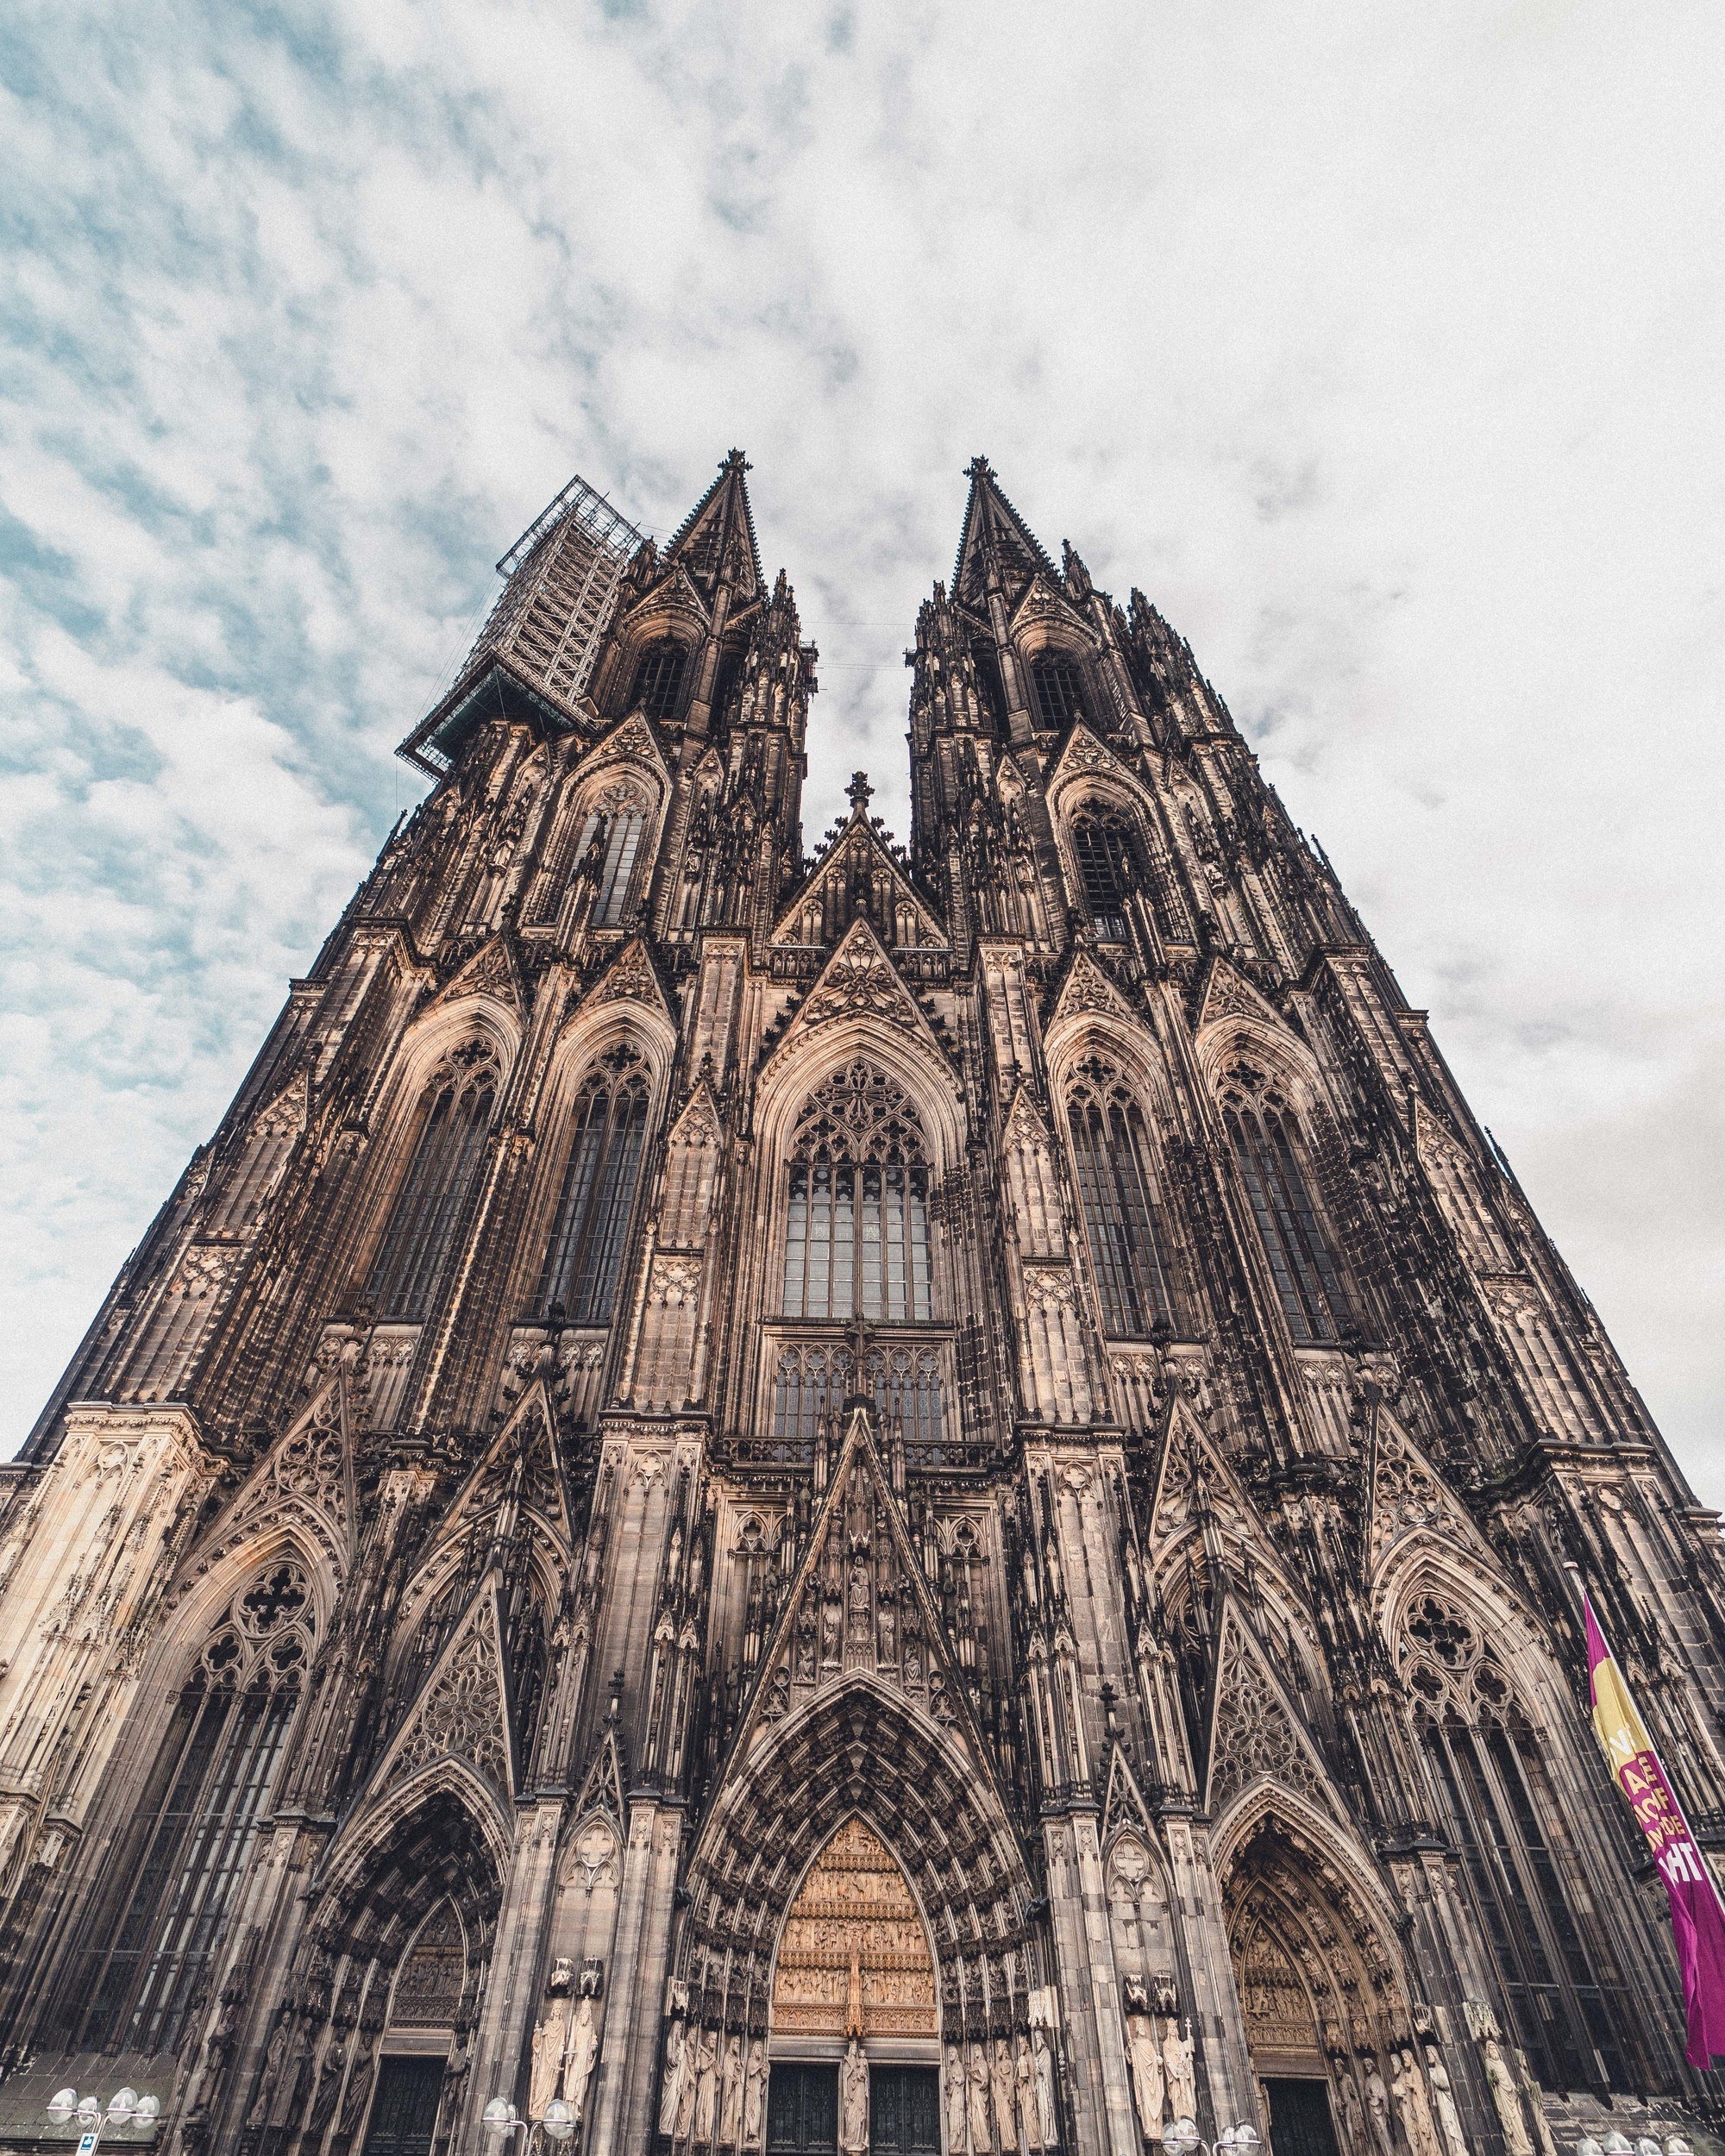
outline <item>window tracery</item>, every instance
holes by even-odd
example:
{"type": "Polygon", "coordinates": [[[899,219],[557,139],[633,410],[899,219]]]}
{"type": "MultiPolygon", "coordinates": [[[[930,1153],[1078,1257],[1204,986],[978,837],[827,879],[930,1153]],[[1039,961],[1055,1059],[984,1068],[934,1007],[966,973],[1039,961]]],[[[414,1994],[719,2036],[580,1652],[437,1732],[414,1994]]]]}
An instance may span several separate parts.
{"type": "Polygon", "coordinates": [[[687,657],[686,649],[673,637],[661,637],[644,647],[638,661],[630,705],[642,709],[655,724],[666,724],[675,716],[679,703],[679,694],[687,657]]]}
{"type": "Polygon", "coordinates": [[[649,1104],[646,1069],[639,1053],[625,1043],[608,1050],[583,1087],[576,1102],[572,1139],[537,1299],[540,1310],[580,1326],[610,1323],[639,1179],[649,1104]]]}
{"type": "Polygon", "coordinates": [[[1057,649],[1044,649],[1032,659],[1030,670],[1038,718],[1044,726],[1058,730],[1086,715],[1080,664],[1069,654],[1057,649]]]}
{"type": "Polygon", "coordinates": [[[829,1077],[809,1099],[794,1135],[789,1169],[783,1309],[791,1317],[925,1321],[932,1312],[930,1244],[928,1230],[929,1173],[921,1125],[904,1091],[883,1074],[860,1058],[829,1077]]]}
{"type": "Polygon", "coordinates": [[[454,1050],[429,1084],[411,1158],[369,1273],[367,1292],[386,1319],[423,1319],[436,1300],[484,1165],[485,1152],[500,1078],[495,1050],[487,1041],[472,1041],[454,1050]]]}
{"type": "Polygon", "coordinates": [[[310,1583],[299,1564],[285,1560],[260,1576],[228,1606],[185,1678],[152,1775],[126,1833],[110,1893],[100,1894],[91,1914],[88,1949],[77,1963],[68,2014],[72,2048],[166,2052],[181,2042],[201,1998],[268,1800],[297,1708],[312,1644],[310,1583]]]}
{"type": "Polygon", "coordinates": [[[1127,896],[1138,881],[1131,827],[1126,816],[1105,803],[1091,801],[1082,804],[1071,819],[1071,841],[1083,899],[1097,937],[1106,940],[1125,941],[1128,930],[1126,910],[1127,896]]]}
{"type": "Polygon", "coordinates": [[[1282,1308],[1295,1343],[1314,1344],[1337,1341],[1352,1321],[1340,1270],[1313,1193],[1298,1123],[1283,1094],[1264,1072],[1240,1060],[1226,1072],[1221,1092],[1222,1114],[1282,1308]]]}
{"type": "Polygon", "coordinates": [[[589,918],[594,926],[618,926],[627,922],[637,865],[648,819],[649,804],[643,789],[634,780],[620,780],[605,789],[590,808],[583,825],[578,848],[580,873],[593,885],[594,897],[589,918]]]}
{"type": "Polygon", "coordinates": [[[1596,1942],[1584,1941],[1568,1886],[1574,1870],[1562,1815],[1546,1771],[1540,1744],[1496,1652],[1465,1614],[1434,1593],[1415,1599],[1403,1620],[1399,1654],[1432,1796],[1459,1855],[1470,1901],[1495,1959],[1519,2041],[1546,2087],[1627,2087],[1616,2030],[1622,2008],[1618,1984],[1596,1942]]]}
{"type": "Polygon", "coordinates": [[[860,1369],[851,1348],[835,1342],[792,1342],[780,1346],[775,1370],[773,1420],[775,1438],[790,1445],[812,1447],[825,1419],[837,1412],[845,1398],[860,1390],[874,1399],[884,1430],[900,1432],[909,1457],[919,1459],[940,1442],[943,1426],[942,1354],[939,1347],[906,1344],[883,1344],[865,1351],[860,1369]]]}
{"type": "Polygon", "coordinates": [[[1118,1338],[1142,1338],[1173,1324],[1173,1305],[1162,1252],[1159,1208],[1147,1165],[1147,1136],[1137,1100],[1120,1073],[1100,1057],[1093,1056],[1079,1066],[1068,1095],[1068,1118],[1082,1207],[1106,1334],[1118,1338]]]}

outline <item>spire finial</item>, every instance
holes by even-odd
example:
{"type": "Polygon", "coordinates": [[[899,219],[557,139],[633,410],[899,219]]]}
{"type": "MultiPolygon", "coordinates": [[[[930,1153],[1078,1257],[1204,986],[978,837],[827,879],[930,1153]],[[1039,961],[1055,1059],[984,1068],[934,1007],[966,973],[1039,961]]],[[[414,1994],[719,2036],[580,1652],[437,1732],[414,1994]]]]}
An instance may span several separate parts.
{"type": "Polygon", "coordinates": [[[994,476],[992,466],[985,456],[979,454],[974,457],[965,469],[964,476],[973,479],[989,479],[994,476]]]}
{"type": "Polygon", "coordinates": [[[721,470],[745,473],[752,468],[744,453],[739,448],[733,448],[728,454],[721,467],[721,470]]]}
{"type": "Polygon", "coordinates": [[[846,790],[847,798],[855,810],[865,810],[874,791],[864,771],[855,772],[846,790]]]}

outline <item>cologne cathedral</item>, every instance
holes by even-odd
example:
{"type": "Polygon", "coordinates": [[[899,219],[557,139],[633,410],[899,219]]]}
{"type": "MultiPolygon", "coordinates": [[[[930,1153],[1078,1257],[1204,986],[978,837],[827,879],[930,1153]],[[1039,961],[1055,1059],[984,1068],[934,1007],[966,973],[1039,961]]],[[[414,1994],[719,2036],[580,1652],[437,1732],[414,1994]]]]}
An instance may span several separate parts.
{"type": "Polygon", "coordinates": [[[0,2150],[59,2146],[53,2099],[135,2090],[144,2115],[105,2134],[184,2156],[1129,2156],[1270,2143],[1275,2156],[1533,2156],[1705,2133],[1721,2090],[1684,2065],[1682,2008],[1660,1886],[1588,1726],[1579,1594],[1590,1591],[1704,1844],[1725,1846],[1725,1579],[1716,1515],[1697,1506],[1594,1314],[1315,845],[1294,827],[1185,642],[1138,591],[1120,607],[1068,546],[1058,566],[976,460],[954,567],[913,624],[908,847],[870,814],[869,782],[812,852],[799,818],[816,661],[785,574],[765,579],[737,452],[662,548],[577,479],[516,544],[478,644],[402,751],[430,781],[286,1003],[231,1107],[128,1262],[0,1493],[0,2150]]]}

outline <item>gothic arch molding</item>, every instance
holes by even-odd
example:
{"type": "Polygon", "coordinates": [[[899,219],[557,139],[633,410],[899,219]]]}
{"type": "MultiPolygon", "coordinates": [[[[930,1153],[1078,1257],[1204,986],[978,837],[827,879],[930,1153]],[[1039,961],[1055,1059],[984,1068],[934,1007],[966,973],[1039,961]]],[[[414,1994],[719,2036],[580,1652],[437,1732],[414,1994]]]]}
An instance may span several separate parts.
{"type": "Polygon", "coordinates": [[[756,1099],[755,1120],[758,1159],[779,1164],[787,1156],[796,1121],[810,1094],[837,1069],[859,1058],[875,1066],[904,1090],[920,1117],[943,1177],[963,1163],[968,1120],[951,1074],[912,1032],[887,1027],[878,1018],[865,1013],[831,1021],[812,1036],[799,1036],[773,1056],[762,1075],[756,1099]]]}

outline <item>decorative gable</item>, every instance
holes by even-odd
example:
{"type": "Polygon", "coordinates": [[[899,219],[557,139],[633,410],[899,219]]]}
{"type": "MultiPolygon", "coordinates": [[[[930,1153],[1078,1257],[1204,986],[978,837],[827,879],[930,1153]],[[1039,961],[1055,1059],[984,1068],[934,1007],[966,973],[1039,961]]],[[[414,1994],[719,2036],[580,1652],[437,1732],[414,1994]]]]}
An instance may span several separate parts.
{"type": "Polygon", "coordinates": [[[444,1758],[452,1758],[476,1771],[506,1803],[512,1797],[514,1783],[512,1751],[506,1707],[507,1689],[493,1592],[484,1587],[475,1596],[427,1677],[418,1698],[381,1764],[375,1786],[384,1790],[444,1758]]]}
{"type": "Polygon", "coordinates": [[[1364,1539],[1370,1576],[1375,1574],[1389,1554],[1408,1536],[1422,1532],[1436,1534],[1451,1545],[1470,1546],[1485,1557],[1474,1521],[1418,1449],[1380,1406],[1377,1408],[1371,1443],[1372,1456],[1364,1539]]]}
{"type": "Polygon", "coordinates": [[[1131,780],[1126,766],[1108,749],[1082,718],[1074,724],[1058,756],[1050,779],[1051,793],[1063,778],[1098,772],[1131,780]]]}
{"type": "Polygon", "coordinates": [[[1226,959],[1220,956],[1214,960],[1201,993],[1195,1031],[1199,1031],[1226,1018],[1243,1018],[1286,1032],[1289,1029],[1284,1017],[1226,959]]]}
{"type": "Polygon", "coordinates": [[[774,1725],[844,1682],[862,1677],[900,1697],[908,1707],[949,1730],[971,1756],[979,1771],[988,1772],[957,1664],[876,1447],[869,1408],[855,1407],[819,1513],[767,1652],[739,1739],[738,1758],[769,1740],[774,1725]]]}
{"type": "Polygon", "coordinates": [[[1149,1515],[1149,1533],[1153,1543],[1164,1542],[1208,1514],[1239,1534],[1256,1537],[1258,1526],[1257,1513],[1202,1429],[1183,1396],[1176,1392],[1170,1402],[1154,1481],[1149,1515]]]}
{"type": "Polygon", "coordinates": [[[944,949],[949,940],[937,915],[915,890],[907,874],[865,815],[856,813],[806,883],[783,910],[771,937],[775,944],[825,943],[844,924],[867,915],[895,944],[944,949]]]}
{"type": "Polygon", "coordinates": [[[1089,953],[1081,949],[1076,954],[1055,1001],[1048,1023],[1050,1030],[1064,1019],[1088,1015],[1102,1015],[1136,1024],[1138,1018],[1126,998],[1089,953]]]}
{"type": "Polygon", "coordinates": [[[1331,1811],[1337,1809],[1329,1779],[1315,1751],[1300,1731],[1299,1719],[1250,1636],[1231,1608],[1224,1620],[1208,1751],[1208,1810],[1216,1816],[1256,1781],[1270,1781],[1331,1811]]]}
{"type": "Polygon", "coordinates": [[[577,774],[584,785],[593,774],[614,763],[647,764],[668,783],[671,774],[656,731],[638,711],[627,716],[592,747],[577,768],[577,774]]]}
{"type": "Polygon", "coordinates": [[[876,1017],[896,1029],[913,1033],[925,1047],[944,1062],[944,1054],[929,1023],[868,922],[855,921],[794,1017],[786,1037],[787,1043],[834,1021],[862,1017],[876,1017]]]}
{"type": "Polygon", "coordinates": [[[616,1000],[632,1000],[649,1005],[669,1020],[673,1013],[644,940],[637,936],[626,944],[608,969],[582,999],[579,1007],[586,1012],[616,1000]]]}
{"type": "Polygon", "coordinates": [[[514,958],[505,937],[500,934],[493,936],[455,973],[435,1001],[445,1004],[468,995],[482,994],[494,998],[519,1016],[525,1001],[514,958]]]}
{"type": "Polygon", "coordinates": [[[1095,643],[1088,622],[1070,604],[1046,571],[1039,568],[1032,579],[1012,617],[1011,626],[1015,636],[1033,625],[1053,620],[1079,633],[1088,645],[1095,643]]]}

